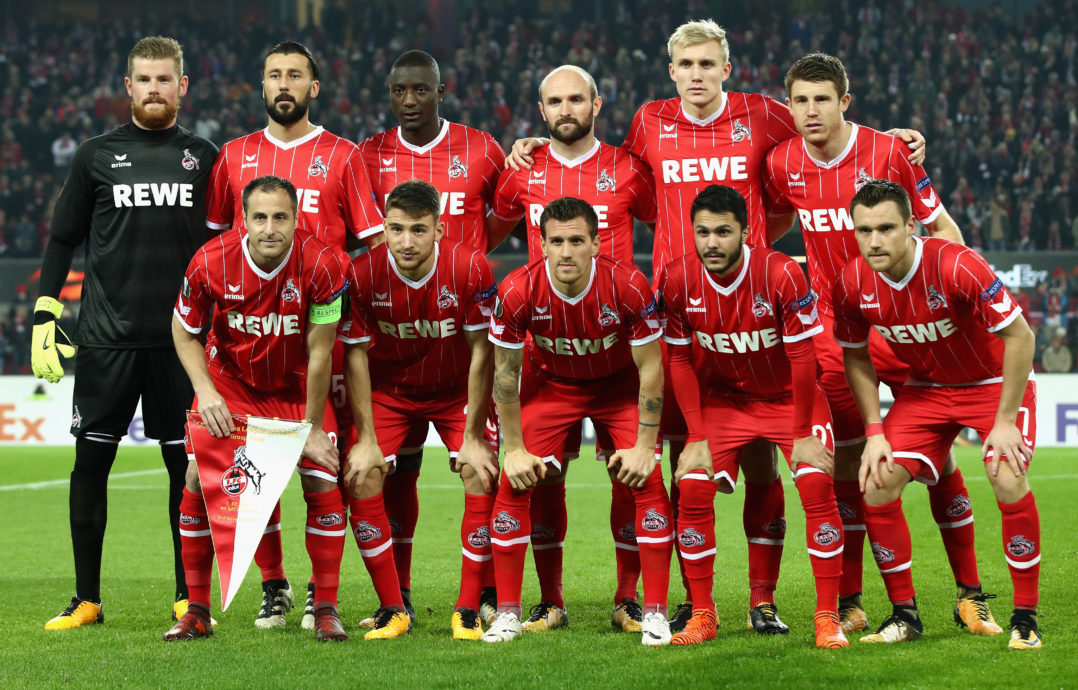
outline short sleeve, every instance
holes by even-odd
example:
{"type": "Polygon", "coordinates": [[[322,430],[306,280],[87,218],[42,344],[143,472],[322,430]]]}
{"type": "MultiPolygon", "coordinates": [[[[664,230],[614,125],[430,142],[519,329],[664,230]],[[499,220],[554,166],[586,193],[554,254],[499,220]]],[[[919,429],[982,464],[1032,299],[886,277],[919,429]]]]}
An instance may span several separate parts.
{"type": "Polygon", "coordinates": [[[368,263],[366,255],[362,255],[348,265],[347,272],[348,278],[347,282],[348,308],[338,325],[337,334],[338,340],[348,344],[357,344],[370,342],[372,334],[371,324],[368,313],[364,306],[370,303],[370,291],[369,281],[360,280],[359,275],[369,275],[369,271],[362,271],[357,269],[358,263],[368,263]]]}
{"type": "Polygon", "coordinates": [[[867,346],[870,326],[860,310],[859,303],[855,300],[859,299],[856,288],[848,285],[850,270],[843,270],[835,282],[832,294],[832,299],[835,312],[833,331],[833,337],[840,346],[847,348],[859,348],[867,346]]]}
{"type": "Polygon", "coordinates": [[[358,147],[354,147],[348,159],[339,183],[342,187],[344,217],[350,232],[360,239],[364,239],[382,231],[383,217],[376,195],[371,184],[363,157],[358,147]]]}
{"type": "Polygon", "coordinates": [[[955,285],[969,303],[973,312],[989,332],[996,332],[1004,328],[1016,319],[1023,311],[1001,280],[982,257],[974,251],[965,249],[956,257],[954,271],[955,285]]]}
{"type": "Polygon", "coordinates": [[[621,291],[622,297],[623,317],[630,334],[630,346],[638,346],[646,344],[661,337],[662,332],[656,300],[646,279],[640,271],[634,268],[626,279],[627,287],[621,291]]]}
{"type": "Polygon", "coordinates": [[[521,175],[515,170],[504,170],[500,174],[493,197],[492,208],[494,215],[505,220],[516,220],[524,216],[525,208],[523,194],[517,181],[521,175]]]}
{"type": "Polygon", "coordinates": [[[657,294],[657,306],[664,329],[663,340],[672,345],[692,345],[692,329],[684,309],[684,284],[685,278],[684,271],[674,264],[670,264],[662,273],[659,279],[657,294]]]}
{"type": "Polygon", "coordinates": [[[469,274],[469,288],[470,298],[467,305],[463,327],[464,331],[487,330],[489,326],[494,304],[497,298],[497,286],[487,259],[482,253],[474,252],[471,256],[471,262],[469,274]]]}
{"type": "Polygon", "coordinates": [[[793,260],[787,260],[781,267],[777,280],[776,290],[777,294],[776,304],[781,305],[781,309],[784,343],[793,343],[804,340],[823,331],[823,327],[819,319],[816,300],[800,267],[793,260]]]}
{"type": "Polygon", "coordinates": [[[214,302],[210,289],[208,274],[205,268],[205,250],[199,250],[189,263],[184,276],[181,290],[178,296],[174,312],[184,329],[190,333],[197,334],[202,332],[212,313],[214,302]]]}
{"type": "Polygon", "coordinates": [[[526,277],[520,274],[511,274],[501,284],[491,313],[489,338],[495,345],[512,349],[519,349],[524,347],[529,321],[529,313],[528,304],[529,300],[526,277]]]}
{"type": "Polygon", "coordinates": [[[207,211],[206,226],[215,231],[226,230],[233,226],[235,215],[235,201],[230,180],[230,172],[228,162],[228,154],[232,147],[226,145],[218,154],[212,169],[207,190],[207,211]]]}

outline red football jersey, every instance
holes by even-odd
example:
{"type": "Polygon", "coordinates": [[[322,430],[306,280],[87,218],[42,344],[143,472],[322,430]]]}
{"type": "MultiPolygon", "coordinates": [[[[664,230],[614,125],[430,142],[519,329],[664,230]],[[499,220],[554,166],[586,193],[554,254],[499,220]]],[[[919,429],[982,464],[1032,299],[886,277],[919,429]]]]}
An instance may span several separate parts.
{"type": "Polygon", "coordinates": [[[212,343],[208,355],[208,366],[260,390],[275,390],[297,385],[305,373],[308,359],[306,339],[309,308],[313,305],[330,304],[346,291],[345,272],[348,257],[341,250],[330,247],[317,238],[300,230],[295,231],[292,247],[282,264],[269,273],[262,271],[254,262],[247,247],[247,232],[239,227],[210,240],[198,250],[187,268],[183,287],[175,307],[175,313],[186,330],[192,333],[201,333],[212,313],[212,343]]]}
{"type": "Polygon", "coordinates": [[[745,198],[748,206],[749,245],[768,246],[764,186],[762,170],[766,153],[773,146],[797,134],[788,107],[760,94],[724,93],[722,107],[705,121],[694,118],[683,112],[680,97],[646,103],[636,113],[624,146],[650,166],[656,184],[658,213],[652,264],[656,274],[672,260],[695,251],[690,216],[691,205],[698,193],[711,184],[722,184],[734,188],[745,198]]]}
{"type": "Polygon", "coordinates": [[[732,392],[762,397],[773,397],[792,392],[791,371],[784,344],[802,341],[822,331],[813,296],[798,264],[784,254],[762,247],[753,249],[746,246],[740,271],[720,282],[708,272],[696,254],[686,255],[668,265],[660,282],[660,294],[666,321],[664,340],[672,345],[690,345],[703,393],[711,395],[723,395],[732,392]]]}
{"type": "Polygon", "coordinates": [[[273,175],[287,179],[297,187],[300,227],[334,247],[345,248],[346,231],[362,238],[382,231],[382,215],[373,193],[359,149],[354,143],[326,131],[320,126],[302,138],[286,143],[275,139],[264,129],[228,142],[220,151],[211,174],[207,199],[207,226],[216,230],[243,226],[242,191],[248,182],[263,175],[273,175]]]}
{"type": "Polygon", "coordinates": [[[835,312],[834,337],[843,347],[856,348],[866,345],[870,326],[878,331],[891,346],[896,355],[911,367],[911,383],[918,385],[962,386],[1002,382],[1003,341],[991,334],[1009,325],[1021,313],[1021,309],[985,260],[975,251],[947,240],[915,237],[916,255],[909,273],[900,282],[893,282],[884,275],[871,270],[860,257],[846,265],[835,284],[833,295],[835,312]]]}
{"type": "Polygon", "coordinates": [[[582,157],[569,161],[557,155],[548,144],[532,152],[534,160],[531,170],[505,170],[499,179],[492,212],[504,219],[513,221],[526,216],[530,262],[543,258],[539,220],[543,210],[550,201],[567,196],[579,198],[591,204],[599,218],[600,252],[617,260],[633,263],[633,229],[634,217],[648,224],[656,220],[654,183],[650,172],[642,162],[624,149],[596,141],[592,150],[582,157]]]}
{"type": "Polygon", "coordinates": [[[497,291],[492,272],[482,252],[459,245],[435,245],[436,258],[431,273],[416,282],[400,274],[392,255],[384,243],[352,260],[350,278],[350,313],[340,323],[338,338],[346,343],[370,342],[368,353],[372,387],[392,394],[411,397],[437,395],[448,389],[466,385],[472,352],[463,334],[467,331],[486,330],[497,291]]]}
{"type": "Polygon", "coordinates": [[[441,243],[445,246],[462,243],[471,248],[485,252],[487,247],[487,207],[491,205],[496,183],[504,165],[505,155],[500,145],[486,132],[444,120],[441,130],[435,139],[424,147],[413,146],[401,138],[399,126],[377,134],[360,143],[360,147],[379,206],[384,211],[385,198],[397,184],[413,179],[424,180],[435,186],[441,194],[441,219],[445,228],[441,243]]]}
{"type": "Polygon", "coordinates": [[[864,183],[872,179],[890,180],[902,185],[910,197],[914,216],[924,224],[934,221],[944,208],[925,170],[908,162],[909,149],[903,140],[854,123],[847,148],[833,160],[821,163],[810,156],[800,135],[780,144],[768,153],[766,165],[768,194],[779,210],[797,210],[804,240],[810,280],[824,310],[831,313],[831,288],[843,267],[859,255],[849,208],[852,198],[864,183]]]}
{"type": "Polygon", "coordinates": [[[635,367],[630,348],[659,338],[662,334],[654,299],[646,278],[634,266],[600,255],[593,260],[591,277],[587,288],[576,297],[567,297],[554,289],[545,259],[532,262],[511,272],[499,286],[497,303],[490,321],[490,340],[501,347],[523,348],[530,332],[536,364],[549,376],[567,379],[590,380],[599,379],[635,367]]]}

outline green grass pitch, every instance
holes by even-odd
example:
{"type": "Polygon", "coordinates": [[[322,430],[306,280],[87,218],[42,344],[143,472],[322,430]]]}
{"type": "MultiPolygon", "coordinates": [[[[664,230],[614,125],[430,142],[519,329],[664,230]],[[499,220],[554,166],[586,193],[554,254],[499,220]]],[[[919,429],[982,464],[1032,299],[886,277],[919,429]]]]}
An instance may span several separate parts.
{"type": "MultiPolygon", "coordinates": [[[[604,469],[588,459],[573,462],[568,478],[569,528],[565,550],[565,592],[571,627],[529,636],[509,645],[454,642],[448,630],[459,579],[459,523],[463,500],[459,480],[448,471],[444,450],[428,449],[420,486],[421,516],[414,546],[413,597],[418,615],[414,632],[403,639],[366,643],[355,626],[377,603],[353,541],[345,545],[340,612],[352,639],[344,644],[322,645],[298,626],[302,611],[293,612],[285,629],[261,632],[252,625],[261,598],[257,568],[253,567],[228,612],[214,612],[220,624],[211,640],[165,645],[160,637],[171,625],[171,552],[166,521],[166,480],[156,449],[121,449],[110,485],[110,510],[103,565],[105,625],[60,632],[44,632],[43,624],[68,604],[74,584],[67,518],[67,484],[73,450],[3,448],[0,461],[0,687],[46,686],[367,687],[718,687],[1064,687],[1078,685],[1078,541],[1071,518],[1078,492],[1078,450],[1040,448],[1032,475],[1042,521],[1041,624],[1046,646],[1038,652],[1010,652],[1004,639],[973,637],[951,621],[954,587],[923,486],[909,487],[904,500],[914,539],[914,570],[926,637],[917,643],[883,647],[853,644],[848,650],[822,651],[813,647],[811,616],[814,599],[801,510],[786,476],[788,535],[776,603],[792,632],[781,638],[761,638],[744,629],[747,606],[746,548],[740,518],[743,492],[717,498],[718,544],[715,591],[721,624],[718,640],[693,648],[644,648],[638,636],[613,632],[609,620],[614,582],[614,554],[608,527],[609,485],[604,469]]],[[[981,576],[986,590],[1000,595],[991,605],[1001,625],[1009,619],[1011,586],[1002,555],[999,513],[974,449],[960,449],[959,458],[974,502],[981,576]]],[[[301,602],[309,568],[303,544],[304,507],[295,479],[284,496],[285,567],[301,602]]],[[[869,557],[865,566],[865,604],[874,625],[889,613],[880,577],[869,557]]],[[[538,590],[529,560],[524,593],[526,605],[537,603],[538,590]]],[[[683,595],[674,564],[670,603],[675,606],[683,595]]]]}

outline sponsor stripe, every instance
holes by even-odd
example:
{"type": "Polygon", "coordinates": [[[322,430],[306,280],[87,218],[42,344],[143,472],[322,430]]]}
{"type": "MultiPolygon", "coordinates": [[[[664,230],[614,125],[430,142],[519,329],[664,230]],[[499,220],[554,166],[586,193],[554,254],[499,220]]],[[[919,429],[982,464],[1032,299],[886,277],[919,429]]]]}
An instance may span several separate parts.
{"type": "Polygon", "coordinates": [[[410,544],[414,542],[413,538],[397,538],[392,538],[392,543],[397,544],[399,543],[404,544],[410,544]]]}
{"type": "Polygon", "coordinates": [[[517,538],[504,540],[493,537],[491,539],[492,544],[505,547],[521,544],[526,544],[530,542],[530,536],[526,536],[517,538]]]}
{"type": "Polygon", "coordinates": [[[880,568],[881,574],[887,574],[899,572],[910,569],[911,567],[912,561],[908,561],[905,563],[900,565],[893,568],[887,569],[880,568]]]}
{"type": "Polygon", "coordinates": [[[1039,563],[1041,559],[1040,555],[1030,561],[1024,562],[1016,561],[1005,555],[1005,559],[1009,565],[1015,568],[1023,570],[1028,569],[1039,563]]]}
{"type": "Polygon", "coordinates": [[[832,551],[828,552],[824,551],[820,551],[809,548],[807,550],[810,555],[826,559],[832,558],[839,555],[843,553],[844,547],[840,547],[839,549],[832,551]]]}
{"type": "Polygon", "coordinates": [[[485,562],[492,559],[492,554],[480,555],[474,554],[465,549],[462,548],[462,555],[470,560],[477,562],[485,562]]]}
{"type": "Polygon", "coordinates": [[[678,549],[682,557],[687,560],[699,560],[708,556],[712,556],[716,554],[717,550],[716,548],[712,548],[705,551],[697,553],[686,553],[685,551],[678,549]]]}
{"type": "Polygon", "coordinates": [[[324,530],[307,525],[306,528],[306,532],[308,533],[325,536],[336,537],[342,537],[346,534],[347,530],[343,529],[337,530],[324,530]]]}
{"type": "Polygon", "coordinates": [[[765,545],[769,545],[780,546],[784,544],[784,539],[775,539],[753,538],[749,538],[747,542],[765,545]]]}
{"type": "Polygon", "coordinates": [[[940,529],[955,528],[963,526],[971,523],[975,520],[972,515],[964,519],[953,522],[937,522],[937,524],[940,529]]]}
{"type": "Polygon", "coordinates": [[[643,543],[663,543],[668,542],[673,540],[673,534],[662,537],[646,537],[638,536],[637,539],[638,544],[643,543]]]}
{"type": "Polygon", "coordinates": [[[563,548],[565,542],[561,541],[560,542],[544,544],[532,544],[532,550],[536,551],[558,549],[563,548]]]}
{"type": "Polygon", "coordinates": [[[275,523],[275,524],[267,526],[262,534],[270,534],[274,532],[278,532],[281,531],[281,523],[275,523]]]}
{"type": "Polygon", "coordinates": [[[392,546],[392,543],[389,539],[382,543],[382,544],[371,549],[361,549],[359,550],[362,557],[371,557],[376,556],[383,552],[392,546]]]}
{"type": "Polygon", "coordinates": [[[633,551],[639,551],[638,546],[630,544],[618,542],[615,542],[615,549],[621,549],[633,551]]]}
{"type": "Polygon", "coordinates": [[[197,537],[210,536],[212,532],[208,529],[204,530],[190,530],[180,529],[179,532],[181,536],[192,537],[197,537]]]}

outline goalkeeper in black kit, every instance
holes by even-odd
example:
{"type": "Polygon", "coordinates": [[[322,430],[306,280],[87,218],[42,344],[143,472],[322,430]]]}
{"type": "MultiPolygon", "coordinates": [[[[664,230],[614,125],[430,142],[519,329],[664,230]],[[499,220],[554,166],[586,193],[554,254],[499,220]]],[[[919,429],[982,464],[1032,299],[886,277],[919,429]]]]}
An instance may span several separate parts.
{"type": "Polygon", "coordinates": [[[190,258],[205,239],[205,194],[217,147],[176,124],[177,111],[188,86],[180,43],[168,37],[150,37],[140,40],[130,52],[125,83],[132,100],[132,122],[83,143],[76,152],[69,176],[57,200],[41,271],[40,294],[35,307],[31,360],[34,374],[54,384],[65,374],[58,356],[71,357],[75,350],[55,322],[64,308],[57,298],[69,271],[76,246],[86,241],[86,268],[78,323],[73,339],[77,350],[71,429],[76,439],[75,461],[70,482],[70,523],[76,575],[76,595],[64,611],[44,625],[47,630],[63,630],[104,621],[100,591],[101,556],[107,517],[107,480],[121,438],[126,434],[141,396],[146,437],[159,440],[169,479],[169,521],[172,528],[176,584],[175,618],[186,612],[188,597],[180,555],[178,512],[187,464],[184,442],[185,412],[194,394],[172,346],[171,330],[172,308],[190,258]]]}

